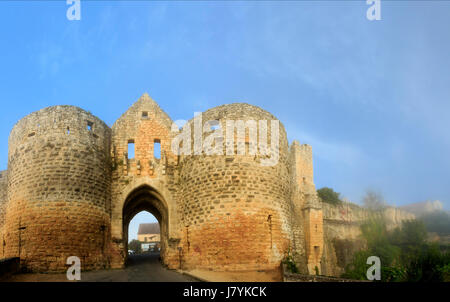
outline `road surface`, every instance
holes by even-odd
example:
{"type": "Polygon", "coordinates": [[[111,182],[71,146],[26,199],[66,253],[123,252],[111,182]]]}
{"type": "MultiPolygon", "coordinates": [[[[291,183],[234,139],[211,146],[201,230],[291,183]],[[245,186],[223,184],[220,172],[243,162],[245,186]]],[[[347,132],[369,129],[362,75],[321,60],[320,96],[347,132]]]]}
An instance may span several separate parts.
{"type": "MultiPolygon", "coordinates": [[[[121,269],[81,272],[81,282],[165,282],[195,282],[197,280],[188,276],[167,269],[158,261],[159,253],[154,253],[150,254],[129,256],[129,262],[126,268],[121,269]]],[[[66,274],[21,274],[17,275],[14,275],[3,281],[21,282],[19,281],[37,282],[41,281],[46,282],[58,281],[57,282],[67,281],[66,274]]]]}

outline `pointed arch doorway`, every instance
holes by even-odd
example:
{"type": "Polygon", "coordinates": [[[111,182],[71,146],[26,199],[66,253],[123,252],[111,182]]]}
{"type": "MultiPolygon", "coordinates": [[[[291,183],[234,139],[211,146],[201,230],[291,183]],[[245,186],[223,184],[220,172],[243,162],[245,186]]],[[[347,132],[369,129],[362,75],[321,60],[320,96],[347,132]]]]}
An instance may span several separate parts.
{"type": "Polygon", "coordinates": [[[134,216],[143,211],[146,211],[153,215],[158,221],[160,228],[160,255],[163,261],[165,257],[168,243],[168,210],[167,205],[162,195],[149,185],[142,185],[132,191],[127,197],[124,204],[122,217],[123,229],[123,237],[126,254],[125,263],[127,263],[128,255],[128,237],[129,225],[134,216]]]}

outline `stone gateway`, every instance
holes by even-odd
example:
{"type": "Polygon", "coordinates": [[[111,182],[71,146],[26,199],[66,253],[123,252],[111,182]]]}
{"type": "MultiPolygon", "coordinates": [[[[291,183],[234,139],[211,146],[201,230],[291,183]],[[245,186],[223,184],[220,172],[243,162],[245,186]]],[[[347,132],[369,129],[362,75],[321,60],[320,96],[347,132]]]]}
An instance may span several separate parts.
{"type": "MultiPolygon", "coordinates": [[[[292,255],[302,273],[340,275],[345,264],[345,252],[356,248],[358,240],[358,221],[364,217],[364,210],[357,207],[323,205],[317,195],[313,179],[312,148],[294,141],[289,147],[284,126],[279,123],[279,157],[276,165],[260,165],[263,156],[256,154],[223,155],[187,154],[176,155],[171,150],[171,142],[178,133],[172,130],[173,120],[145,93],[141,98],[110,127],[92,114],[74,106],[52,106],[33,113],[20,120],[12,129],[9,139],[8,170],[0,173],[0,258],[20,257],[21,263],[27,270],[35,272],[63,271],[67,269],[66,261],[71,255],[81,258],[82,270],[123,267],[127,257],[128,227],[130,220],[138,213],[145,210],[153,214],[159,221],[161,235],[160,239],[162,260],[169,268],[206,269],[219,271],[268,270],[276,269],[287,254],[292,255]],[[129,145],[134,145],[134,156],[129,156],[129,145]],[[155,145],[160,145],[160,155],[155,153],[155,145]]],[[[203,113],[203,121],[218,120],[224,132],[226,120],[277,120],[273,115],[255,106],[238,103],[213,108],[203,113]]],[[[244,140],[248,148],[248,131],[244,140]]]]}

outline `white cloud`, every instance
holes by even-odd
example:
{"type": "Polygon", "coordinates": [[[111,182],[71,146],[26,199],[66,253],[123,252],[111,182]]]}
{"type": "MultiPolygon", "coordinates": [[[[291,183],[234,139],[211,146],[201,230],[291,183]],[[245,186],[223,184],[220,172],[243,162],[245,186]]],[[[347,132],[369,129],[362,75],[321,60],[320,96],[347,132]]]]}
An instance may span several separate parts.
{"type": "Polygon", "coordinates": [[[368,160],[368,157],[359,147],[352,143],[346,142],[340,142],[332,141],[328,138],[326,139],[306,132],[293,129],[290,129],[291,136],[302,144],[310,144],[313,148],[313,156],[322,160],[346,165],[352,167],[359,167],[363,162],[368,160]]]}

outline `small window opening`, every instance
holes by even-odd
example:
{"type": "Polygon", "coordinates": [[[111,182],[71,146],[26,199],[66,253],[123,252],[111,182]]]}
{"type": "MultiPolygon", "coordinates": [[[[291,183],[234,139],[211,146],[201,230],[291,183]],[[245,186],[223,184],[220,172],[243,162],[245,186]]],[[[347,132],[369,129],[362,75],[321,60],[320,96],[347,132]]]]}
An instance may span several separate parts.
{"type": "Polygon", "coordinates": [[[144,111],[143,113],[142,111],[142,117],[144,118],[148,118],[148,112],[144,111]]]}
{"type": "Polygon", "coordinates": [[[129,140],[128,143],[128,159],[134,159],[135,157],[135,145],[134,140],[129,140]]]}
{"type": "Polygon", "coordinates": [[[213,131],[220,129],[220,124],[217,120],[216,123],[211,124],[210,126],[210,130],[213,131]]]}
{"type": "Polygon", "coordinates": [[[35,136],[35,132],[31,132],[28,136],[29,137],[31,137],[35,136]]]}
{"type": "Polygon", "coordinates": [[[316,255],[317,257],[319,255],[320,251],[320,247],[318,246],[314,246],[314,252],[316,255]]]}
{"type": "Polygon", "coordinates": [[[88,121],[87,124],[87,129],[88,131],[92,131],[93,126],[93,122],[88,121]]]}
{"type": "Polygon", "coordinates": [[[161,143],[159,139],[155,139],[154,142],[154,158],[156,159],[160,159],[161,157],[161,143]]]}
{"type": "Polygon", "coordinates": [[[67,132],[65,133],[70,134],[70,129],[71,128],[67,127],[67,132]]]}

